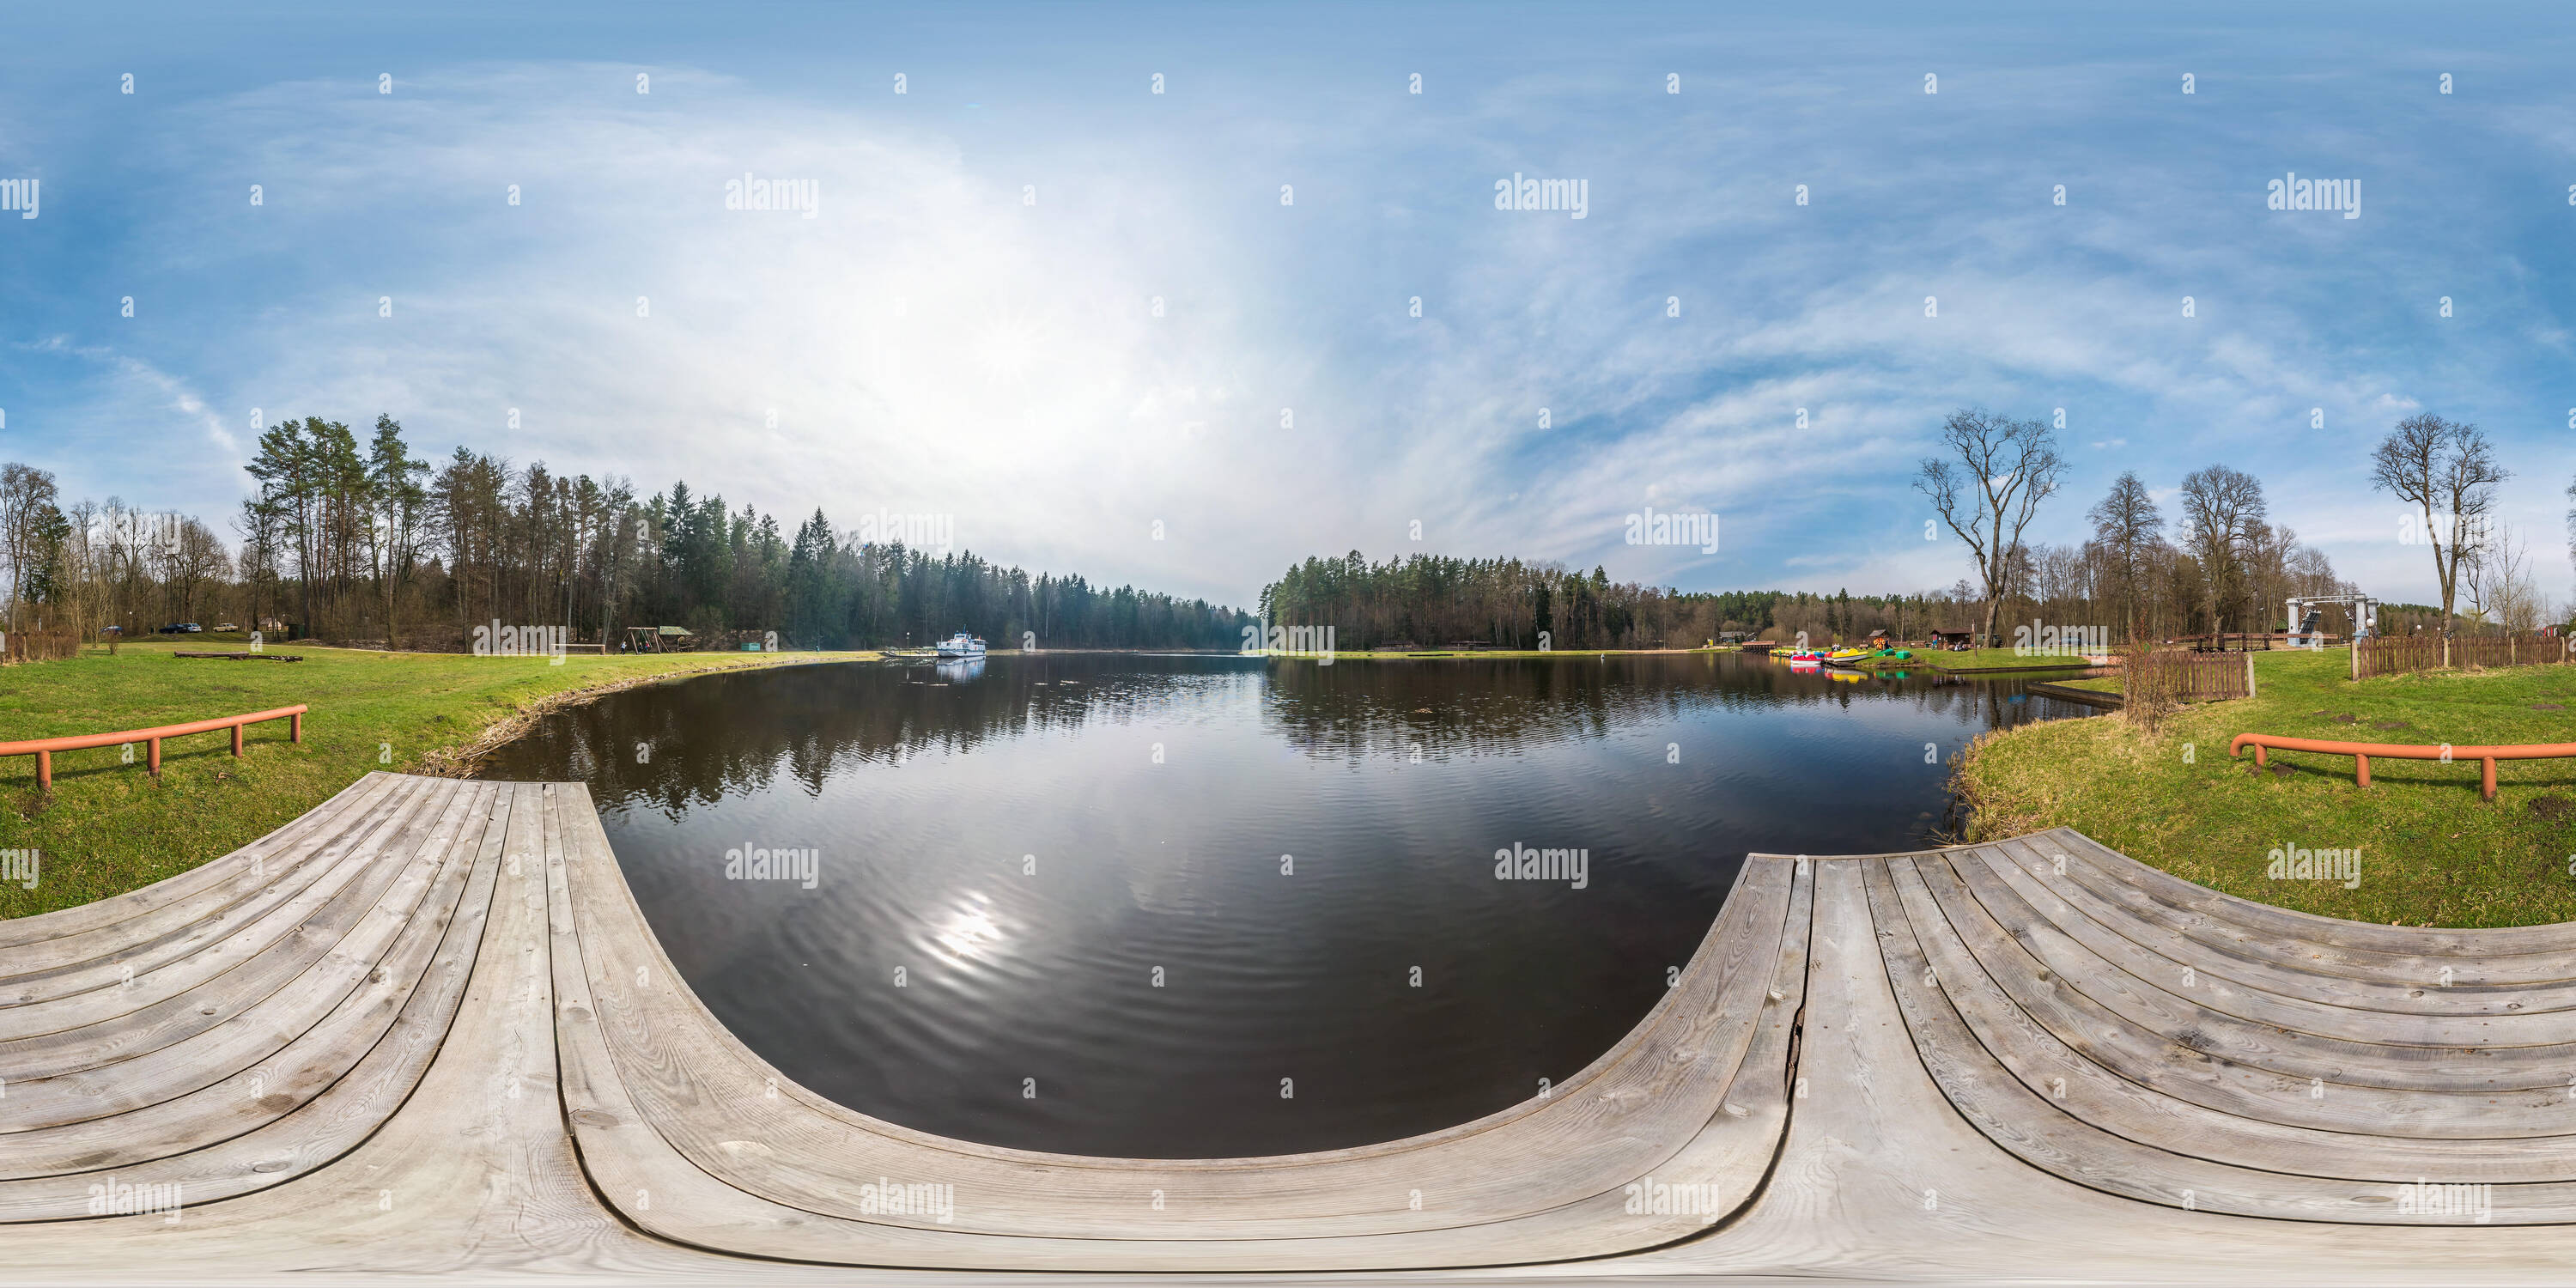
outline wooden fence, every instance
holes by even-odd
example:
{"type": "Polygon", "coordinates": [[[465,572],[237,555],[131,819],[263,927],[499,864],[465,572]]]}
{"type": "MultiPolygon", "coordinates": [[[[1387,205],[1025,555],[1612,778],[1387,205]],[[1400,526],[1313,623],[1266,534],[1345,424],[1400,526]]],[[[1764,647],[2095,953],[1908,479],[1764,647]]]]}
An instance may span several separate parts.
{"type": "Polygon", "coordinates": [[[2242,654],[2206,653],[2167,650],[2125,657],[2121,667],[2124,701],[2133,708],[2149,709],[2166,703],[2248,697],[2254,694],[2251,658],[2242,654]]]}
{"type": "Polygon", "coordinates": [[[2258,767],[2267,764],[2267,750],[2272,749],[2355,756],[2356,785],[2366,788],[2370,785],[2370,758],[2411,759],[2450,763],[2475,759],[2481,763],[2481,788],[2484,799],[2493,800],[2497,791],[2497,761],[2505,759],[2576,758],[2576,743],[2477,746],[2378,744],[2331,740],[2317,740],[2251,733],[2237,734],[2228,745],[2231,759],[2252,745],[2258,767]]]}
{"type": "Polygon", "coordinates": [[[8,664],[69,659],[76,655],[79,641],[76,633],[68,631],[13,631],[0,634],[0,664],[8,664]]]}
{"type": "Polygon", "coordinates": [[[305,703],[271,710],[144,729],[99,734],[75,735],[0,743],[0,758],[22,755],[36,756],[38,789],[50,793],[53,774],[52,757],[55,752],[103,747],[142,741],[148,743],[148,770],[157,777],[161,769],[163,739],[229,729],[232,755],[239,758],[244,752],[244,725],[279,719],[290,720],[291,742],[302,743],[302,717],[309,709],[305,703]]]}
{"type": "MultiPolygon", "coordinates": [[[[2449,640],[2449,666],[2456,668],[2482,668],[2569,662],[2569,639],[2532,635],[2458,636],[2449,640]]],[[[2354,679],[2440,669],[2444,664],[2444,640],[2437,636],[2410,635],[2358,640],[2353,665],[2354,679]]]]}

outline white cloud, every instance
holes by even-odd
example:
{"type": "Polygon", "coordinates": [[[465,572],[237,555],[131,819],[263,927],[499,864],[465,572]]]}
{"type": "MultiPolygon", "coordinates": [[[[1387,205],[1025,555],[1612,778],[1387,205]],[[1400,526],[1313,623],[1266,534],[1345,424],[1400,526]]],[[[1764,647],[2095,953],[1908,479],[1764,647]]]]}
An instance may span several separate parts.
{"type": "MultiPolygon", "coordinates": [[[[1578,74],[1505,78],[1455,110],[1390,95],[1315,115],[1236,103],[1203,107],[1185,131],[1021,121],[1007,137],[904,105],[779,100],[769,87],[667,66],[640,97],[625,66],[429,68],[388,101],[279,84],[210,106],[164,160],[176,192],[258,175],[267,204],[226,213],[216,235],[183,203],[136,239],[170,270],[256,282],[257,325],[198,328],[138,379],[227,458],[205,472],[219,508],[241,481],[230,424],[250,407],[363,422],[391,410],[432,457],[457,444],[663,488],[675,478],[796,521],[818,504],[845,526],[872,510],[954,512],[961,543],[989,557],[1242,602],[1289,561],[1346,550],[1525,555],[1694,587],[1843,583],[1885,591],[1947,584],[1964,565],[1953,542],[1920,539],[1928,509],[1906,483],[1945,411],[1972,402],[2022,417],[2068,408],[2068,442],[2092,444],[2032,535],[2073,540],[2094,489],[2125,467],[2160,485],[2216,459],[2264,476],[2278,516],[2321,540],[2346,530],[2369,438],[2438,389],[2478,389],[2503,358],[2355,343],[2331,333],[2353,297],[2419,256],[2351,252],[2398,213],[2333,228],[2261,224],[2255,171],[2182,164],[2170,148],[2104,168],[2088,153],[2010,133],[1973,149],[1929,116],[1865,132],[1811,69],[1738,86],[1766,111],[1736,112],[1697,92],[1611,119],[1575,107],[1604,90],[1578,74]],[[1646,504],[1723,513],[1724,551],[1626,548],[1623,516],[1646,504]],[[1590,180],[1588,219],[1491,210],[1491,179],[1517,171],[1590,180]],[[723,209],[724,181],[748,174],[817,184],[819,217],[723,209]],[[2039,167],[2067,170],[2070,206],[2048,206],[2039,167]]],[[[1985,92],[2044,98],[2080,120],[2127,67],[1994,72],[1985,92]]]]}

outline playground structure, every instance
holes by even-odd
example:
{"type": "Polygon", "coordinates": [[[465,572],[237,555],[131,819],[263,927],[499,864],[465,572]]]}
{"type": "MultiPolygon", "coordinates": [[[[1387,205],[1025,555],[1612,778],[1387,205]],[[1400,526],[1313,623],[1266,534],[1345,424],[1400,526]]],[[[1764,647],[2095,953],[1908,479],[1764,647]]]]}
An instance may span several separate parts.
{"type": "Polygon", "coordinates": [[[2289,637],[2288,647],[2323,649],[2326,637],[2318,629],[2322,605],[2342,606],[2349,610],[2353,625],[2351,634],[2356,640],[2377,635],[2376,609],[2380,602],[2371,596],[2355,594],[2293,596],[2286,600],[2286,614],[2289,637]]]}

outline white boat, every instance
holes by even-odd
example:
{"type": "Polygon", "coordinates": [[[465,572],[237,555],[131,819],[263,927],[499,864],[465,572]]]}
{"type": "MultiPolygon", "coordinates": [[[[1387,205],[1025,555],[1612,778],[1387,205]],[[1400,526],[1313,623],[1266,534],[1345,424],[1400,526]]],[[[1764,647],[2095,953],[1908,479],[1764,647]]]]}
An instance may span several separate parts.
{"type": "Polygon", "coordinates": [[[986,655],[987,647],[985,640],[962,632],[938,643],[935,647],[938,656],[943,659],[980,658],[986,655]]]}

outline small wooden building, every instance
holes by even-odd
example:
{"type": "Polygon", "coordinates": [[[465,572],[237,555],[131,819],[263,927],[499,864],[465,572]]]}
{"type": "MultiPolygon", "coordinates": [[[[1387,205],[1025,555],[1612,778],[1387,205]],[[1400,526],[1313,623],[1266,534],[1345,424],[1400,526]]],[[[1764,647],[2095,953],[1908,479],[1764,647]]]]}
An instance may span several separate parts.
{"type": "Polygon", "coordinates": [[[669,652],[690,651],[694,646],[694,638],[691,632],[681,627],[665,625],[656,627],[630,626],[626,628],[626,649],[631,652],[669,652]]]}

